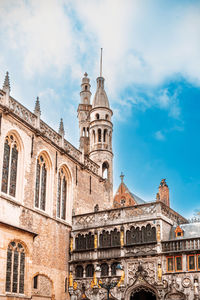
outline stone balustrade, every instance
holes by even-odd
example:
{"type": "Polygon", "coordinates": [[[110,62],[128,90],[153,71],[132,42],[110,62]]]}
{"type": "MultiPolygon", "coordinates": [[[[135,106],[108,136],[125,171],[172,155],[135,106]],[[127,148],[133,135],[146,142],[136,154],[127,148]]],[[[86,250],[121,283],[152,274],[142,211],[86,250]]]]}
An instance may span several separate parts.
{"type": "Polygon", "coordinates": [[[162,252],[166,253],[167,252],[178,252],[196,250],[200,250],[200,238],[193,238],[189,239],[182,239],[167,241],[163,241],[162,244],[162,252]]]}
{"type": "Polygon", "coordinates": [[[73,216],[73,231],[85,229],[102,227],[116,224],[117,225],[121,225],[125,223],[133,223],[141,220],[145,221],[146,220],[155,220],[162,216],[167,218],[173,221],[182,221],[180,222],[185,223],[188,221],[164,204],[160,202],[152,202],[144,204],[140,205],[137,205],[129,207],[124,207],[103,211],[99,211],[92,213],[73,216]]]}

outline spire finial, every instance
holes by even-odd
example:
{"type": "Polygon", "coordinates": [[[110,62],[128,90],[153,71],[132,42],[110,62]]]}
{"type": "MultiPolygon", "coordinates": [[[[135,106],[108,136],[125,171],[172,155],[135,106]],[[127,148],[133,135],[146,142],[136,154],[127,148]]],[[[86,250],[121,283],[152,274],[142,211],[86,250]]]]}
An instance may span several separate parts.
{"type": "Polygon", "coordinates": [[[102,54],[103,48],[101,48],[101,52],[100,61],[100,77],[102,77],[102,54]]]}
{"type": "Polygon", "coordinates": [[[63,120],[61,117],[59,128],[59,134],[64,136],[64,127],[63,120]]]}
{"type": "Polygon", "coordinates": [[[4,80],[3,89],[5,92],[8,91],[10,92],[10,85],[9,74],[7,70],[6,75],[4,80]]]}
{"type": "Polygon", "coordinates": [[[35,103],[35,105],[34,114],[37,115],[41,115],[40,105],[39,98],[38,96],[35,103]]]}
{"type": "Polygon", "coordinates": [[[121,180],[121,183],[123,183],[124,175],[122,171],[120,176],[121,180]]]}

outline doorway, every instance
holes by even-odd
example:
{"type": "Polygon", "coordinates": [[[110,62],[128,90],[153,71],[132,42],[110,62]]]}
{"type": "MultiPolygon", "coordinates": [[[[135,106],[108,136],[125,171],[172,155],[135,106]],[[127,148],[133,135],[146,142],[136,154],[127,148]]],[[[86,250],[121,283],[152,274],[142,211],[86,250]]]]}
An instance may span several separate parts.
{"type": "Polygon", "coordinates": [[[134,292],[131,294],[130,299],[131,300],[156,300],[156,296],[153,292],[144,290],[144,289],[139,290],[141,291],[134,292]]]}

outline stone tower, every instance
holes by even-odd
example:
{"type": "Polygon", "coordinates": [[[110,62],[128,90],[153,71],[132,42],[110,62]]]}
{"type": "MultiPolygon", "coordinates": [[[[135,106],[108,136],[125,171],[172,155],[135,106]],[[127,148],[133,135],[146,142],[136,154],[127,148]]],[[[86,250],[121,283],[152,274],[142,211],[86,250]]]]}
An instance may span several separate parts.
{"type": "Polygon", "coordinates": [[[157,201],[160,201],[164,203],[168,206],[170,206],[169,195],[169,188],[166,182],[166,179],[162,179],[159,186],[159,192],[157,194],[157,201]]]}
{"type": "Polygon", "coordinates": [[[81,102],[78,107],[78,117],[79,121],[80,137],[80,145],[79,147],[81,152],[88,155],[89,154],[90,146],[89,128],[90,124],[90,112],[92,105],[91,107],[90,100],[91,96],[90,87],[90,80],[87,73],[85,73],[83,78],[82,79],[81,90],[80,94],[81,102]]]}
{"type": "Polygon", "coordinates": [[[113,163],[112,140],[112,127],[113,127],[111,119],[112,117],[112,111],[110,108],[108,98],[104,89],[104,79],[102,76],[102,55],[101,53],[100,73],[100,77],[97,78],[97,87],[95,95],[92,104],[92,108],[90,112],[90,151],[89,155],[90,159],[96,162],[100,167],[100,174],[105,180],[106,189],[107,193],[108,200],[112,201],[113,193],[113,163]]]}

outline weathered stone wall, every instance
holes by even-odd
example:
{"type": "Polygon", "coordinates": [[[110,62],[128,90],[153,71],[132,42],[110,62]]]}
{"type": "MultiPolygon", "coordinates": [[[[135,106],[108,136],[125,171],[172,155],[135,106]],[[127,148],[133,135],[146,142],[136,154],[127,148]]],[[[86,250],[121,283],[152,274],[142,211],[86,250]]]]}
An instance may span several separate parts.
{"type": "MultiPolygon", "coordinates": [[[[31,297],[32,293],[33,277],[38,274],[47,278],[52,284],[51,296],[58,300],[68,299],[69,295],[65,291],[65,281],[68,276],[69,244],[69,236],[73,206],[75,212],[83,213],[87,211],[93,211],[95,204],[99,203],[100,208],[104,206],[103,200],[104,194],[104,184],[96,173],[91,171],[86,164],[85,166],[62,150],[59,145],[53,144],[49,139],[39,132],[38,133],[25,122],[19,118],[12,115],[8,112],[4,113],[0,106],[0,113],[2,113],[0,139],[0,187],[1,187],[4,141],[7,134],[11,132],[15,135],[20,146],[17,180],[17,190],[15,198],[3,193],[0,190],[0,218],[2,222],[11,224],[14,227],[1,227],[1,248],[0,263],[2,267],[0,271],[0,294],[5,300],[5,282],[7,246],[13,240],[18,239],[26,245],[27,253],[25,280],[25,294],[24,299],[31,297]],[[34,198],[36,174],[36,165],[37,157],[41,152],[45,154],[47,158],[48,169],[47,184],[46,207],[45,211],[35,208],[34,203],[34,198]],[[68,176],[67,197],[66,220],[60,220],[56,216],[58,171],[61,165],[66,166],[68,176]],[[35,238],[21,229],[34,232],[38,235],[35,238]]],[[[34,296],[39,299],[43,299],[43,295],[39,298],[39,294],[34,296]]],[[[88,160],[86,162],[92,164],[88,160]]]]}

